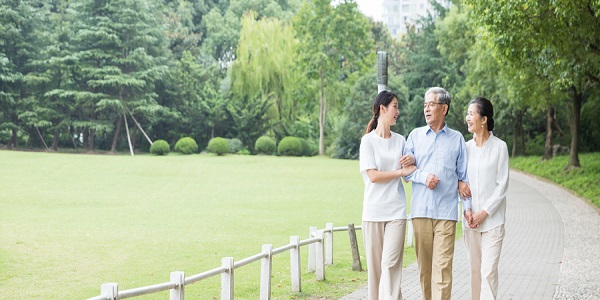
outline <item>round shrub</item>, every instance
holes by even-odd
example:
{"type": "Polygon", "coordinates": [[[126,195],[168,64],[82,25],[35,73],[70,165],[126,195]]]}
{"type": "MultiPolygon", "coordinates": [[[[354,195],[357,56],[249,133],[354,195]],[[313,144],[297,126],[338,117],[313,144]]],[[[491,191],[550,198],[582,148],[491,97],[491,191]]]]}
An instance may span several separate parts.
{"type": "Polygon", "coordinates": [[[305,156],[314,156],[318,154],[318,144],[313,140],[305,139],[301,139],[302,145],[302,155],[305,156]]]}
{"type": "Polygon", "coordinates": [[[284,137],[280,142],[278,146],[278,151],[279,155],[286,156],[302,156],[303,150],[301,139],[296,137],[284,137]]]}
{"type": "Polygon", "coordinates": [[[236,138],[231,139],[227,140],[229,144],[229,148],[228,153],[233,153],[233,154],[237,153],[241,150],[243,149],[243,142],[240,140],[236,138]]]}
{"type": "Polygon", "coordinates": [[[179,139],[175,145],[174,150],[183,154],[189,154],[196,153],[198,150],[198,146],[195,140],[189,137],[184,137],[180,139],[179,139]]]}
{"type": "Polygon", "coordinates": [[[266,154],[270,155],[274,154],[277,148],[276,147],[276,142],[273,138],[266,136],[261,136],[256,140],[255,145],[255,151],[260,154],[266,154]]]}
{"type": "Polygon", "coordinates": [[[169,153],[170,151],[170,145],[164,140],[157,140],[153,142],[153,143],[150,147],[150,151],[152,154],[159,155],[165,155],[169,153]]]}
{"type": "Polygon", "coordinates": [[[215,137],[210,140],[208,144],[207,148],[209,152],[214,153],[218,155],[223,155],[229,152],[230,146],[229,142],[225,138],[219,137],[215,137]]]}

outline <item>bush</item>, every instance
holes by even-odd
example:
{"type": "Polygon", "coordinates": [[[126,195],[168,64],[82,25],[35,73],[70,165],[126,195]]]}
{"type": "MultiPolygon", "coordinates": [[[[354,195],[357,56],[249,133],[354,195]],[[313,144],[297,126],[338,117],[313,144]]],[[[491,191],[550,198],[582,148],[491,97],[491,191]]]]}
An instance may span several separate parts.
{"type": "Polygon", "coordinates": [[[237,153],[243,149],[243,143],[240,139],[234,138],[232,139],[228,139],[229,146],[228,153],[233,153],[233,154],[237,153]]]}
{"type": "Polygon", "coordinates": [[[278,146],[278,151],[279,155],[286,156],[302,156],[303,152],[303,149],[301,139],[296,137],[284,137],[280,142],[278,146]]]}
{"type": "Polygon", "coordinates": [[[246,148],[244,148],[240,150],[235,154],[242,155],[249,155],[252,153],[246,148]]]}
{"type": "Polygon", "coordinates": [[[208,144],[207,148],[209,152],[214,153],[218,155],[223,155],[229,152],[230,146],[230,144],[227,139],[225,139],[221,137],[215,137],[210,140],[208,144]]]}
{"type": "Polygon", "coordinates": [[[184,137],[180,139],[179,139],[175,145],[174,150],[183,154],[189,154],[196,153],[198,150],[198,146],[195,140],[189,137],[184,137]]]}
{"type": "Polygon", "coordinates": [[[259,154],[265,154],[270,155],[274,154],[277,148],[276,147],[276,142],[273,138],[266,136],[261,136],[256,140],[255,145],[255,151],[259,154]]]}
{"type": "Polygon", "coordinates": [[[318,155],[318,144],[316,141],[307,139],[301,139],[303,148],[303,155],[306,156],[313,156],[318,155]]]}
{"type": "Polygon", "coordinates": [[[165,155],[169,153],[170,151],[170,145],[164,140],[157,140],[153,142],[153,143],[150,147],[150,151],[152,154],[159,155],[165,155]]]}

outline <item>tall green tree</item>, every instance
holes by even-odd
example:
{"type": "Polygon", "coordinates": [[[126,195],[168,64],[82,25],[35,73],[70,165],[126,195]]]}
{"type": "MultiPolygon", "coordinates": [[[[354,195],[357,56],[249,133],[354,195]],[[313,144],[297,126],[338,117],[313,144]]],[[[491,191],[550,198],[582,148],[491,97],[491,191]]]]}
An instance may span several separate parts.
{"type": "Polygon", "coordinates": [[[161,25],[157,23],[155,1],[129,0],[114,0],[94,1],[88,0],[74,4],[78,12],[77,25],[78,33],[77,37],[80,80],[80,90],[88,92],[80,95],[79,99],[91,115],[81,125],[90,130],[91,142],[95,132],[99,131],[113,134],[111,151],[116,151],[119,135],[128,115],[135,115],[139,119],[148,118],[162,107],[157,104],[154,89],[154,81],[165,72],[166,46],[161,25]]]}
{"type": "Polygon", "coordinates": [[[526,64],[534,64],[553,78],[553,83],[571,91],[572,114],[570,118],[571,136],[571,150],[569,162],[565,168],[579,167],[578,146],[581,107],[586,90],[597,86],[600,82],[600,38],[597,32],[598,24],[600,24],[600,3],[596,1],[578,0],[570,1],[564,0],[554,1],[548,0],[538,1],[530,0],[524,1],[506,0],[498,1],[476,0],[465,0],[473,9],[473,17],[486,27],[497,48],[497,52],[518,68],[526,64]]]}
{"type": "Polygon", "coordinates": [[[437,14],[429,14],[420,18],[415,27],[410,27],[402,42],[402,72],[404,81],[408,88],[409,94],[408,110],[413,117],[407,125],[409,131],[417,127],[425,125],[422,102],[424,94],[428,88],[436,86],[443,87],[453,95],[452,102],[446,121],[451,128],[461,129],[464,122],[463,107],[465,102],[461,103],[460,99],[454,96],[457,91],[461,89],[464,80],[464,76],[456,62],[451,61],[441,54],[439,46],[440,42],[435,32],[439,22],[446,14],[446,8],[439,5],[435,7],[437,14]]]}
{"type": "Polygon", "coordinates": [[[38,57],[38,50],[42,48],[43,39],[41,35],[45,29],[43,25],[46,18],[48,9],[44,6],[42,1],[1,0],[0,5],[0,96],[1,109],[0,130],[9,130],[9,147],[17,147],[18,141],[18,132],[22,125],[18,115],[28,110],[28,105],[33,89],[25,82],[24,77],[35,69],[30,62],[38,57]]]}
{"type": "Polygon", "coordinates": [[[325,134],[325,126],[329,107],[327,96],[332,96],[337,83],[348,78],[354,73],[364,70],[365,66],[374,64],[375,58],[372,39],[370,33],[370,25],[368,21],[358,10],[356,3],[352,0],[338,1],[334,7],[330,0],[314,0],[304,4],[294,19],[293,24],[296,35],[300,42],[297,52],[297,58],[299,66],[307,78],[314,80],[319,88],[317,97],[319,101],[319,155],[325,154],[324,138],[325,134]]]}
{"type": "MultiPolygon", "coordinates": [[[[273,127],[284,128],[289,128],[296,119],[296,110],[293,92],[296,88],[299,77],[294,67],[294,48],[296,44],[291,26],[282,23],[279,19],[267,18],[257,20],[255,11],[244,15],[242,22],[242,29],[236,57],[231,69],[232,86],[231,90],[234,101],[251,98],[258,94],[267,95],[273,99],[273,105],[270,110],[269,117],[270,123],[273,127]]],[[[283,132],[284,136],[289,132],[283,132]]]]}
{"type": "Polygon", "coordinates": [[[75,12],[68,8],[68,1],[54,1],[52,5],[44,27],[47,29],[42,36],[47,46],[40,49],[38,58],[30,62],[35,69],[23,79],[36,89],[32,98],[28,101],[30,105],[29,110],[21,114],[25,123],[36,128],[41,138],[42,132],[53,137],[51,147],[54,151],[58,150],[61,133],[66,131],[68,136],[72,136],[71,127],[71,114],[74,108],[74,100],[72,96],[73,80],[71,71],[75,61],[72,44],[73,29],[72,24],[75,12]]]}
{"type": "MultiPolygon", "coordinates": [[[[485,38],[487,33],[470,14],[469,8],[461,5],[454,5],[445,17],[437,22],[435,33],[436,38],[439,42],[438,49],[445,58],[456,65],[465,78],[464,83],[461,88],[455,91],[454,105],[458,105],[464,109],[470,100],[478,96],[484,96],[492,100],[496,107],[496,118],[495,134],[499,136],[506,135],[513,133],[513,156],[519,146],[522,155],[526,152],[523,132],[523,128],[531,122],[523,117],[528,113],[542,111],[551,108],[558,104],[559,98],[550,87],[551,81],[534,66],[515,68],[492,50],[494,46],[489,39],[485,38]]],[[[552,142],[552,126],[547,132],[547,144],[552,142]]],[[[465,126],[458,126],[459,130],[466,134],[465,126]]],[[[549,148],[551,156],[552,149],[551,144],[549,148]]]]}

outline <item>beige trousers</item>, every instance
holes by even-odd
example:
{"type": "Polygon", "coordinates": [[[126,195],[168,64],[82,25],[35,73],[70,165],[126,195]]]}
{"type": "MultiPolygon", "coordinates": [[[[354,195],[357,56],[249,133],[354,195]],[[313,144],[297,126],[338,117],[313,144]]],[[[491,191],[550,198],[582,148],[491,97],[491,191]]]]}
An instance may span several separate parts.
{"type": "Polygon", "coordinates": [[[368,299],[373,300],[397,300],[402,299],[401,287],[402,269],[406,223],[407,222],[403,219],[384,222],[370,222],[366,221],[362,223],[362,228],[364,244],[366,255],[368,274],[368,299]]]}
{"type": "Polygon", "coordinates": [[[486,300],[491,299],[496,299],[498,288],[498,265],[501,252],[502,244],[505,235],[504,224],[485,232],[481,232],[467,228],[463,230],[464,239],[467,249],[470,261],[471,269],[471,281],[472,299],[477,300],[482,299],[486,300]]]}
{"type": "Polygon", "coordinates": [[[454,248],[456,229],[456,221],[450,220],[438,220],[426,218],[414,218],[413,222],[415,237],[415,249],[420,275],[421,288],[424,300],[439,299],[449,300],[451,298],[452,280],[452,261],[454,253],[454,248]]]}

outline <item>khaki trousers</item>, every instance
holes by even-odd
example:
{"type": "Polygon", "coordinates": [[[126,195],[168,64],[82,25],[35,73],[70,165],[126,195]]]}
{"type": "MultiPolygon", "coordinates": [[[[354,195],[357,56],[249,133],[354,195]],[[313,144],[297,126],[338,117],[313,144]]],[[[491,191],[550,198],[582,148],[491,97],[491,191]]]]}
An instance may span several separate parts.
{"type": "Polygon", "coordinates": [[[438,220],[426,218],[414,218],[413,222],[415,237],[415,249],[420,275],[421,288],[424,300],[439,299],[449,300],[451,298],[452,280],[452,261],[454,253],[454,248],[456,229],[456,221],[450,220],[438,220]]]}
{"type": "Polygon", "coordinates": [[[498,288],[498,267],[502,244],[505,235],[504,224],[485,232],[481,232],[465,228],[463,230],[464,239],[470,260],[471,270],[471,281],[472,299],[477,300],[482,299],[486,300],[491,299],[496,299],[498,288]]]}
{"type": "Polygon", "coordinates": [[[373,300],[397,300],[402,299],[401,287],[402,269],[406,223],[407,222],[403,219],[384,222],[363,222],[362,227],[363,237],[366,255],[368,274],[368,299],[373,300]]]}

